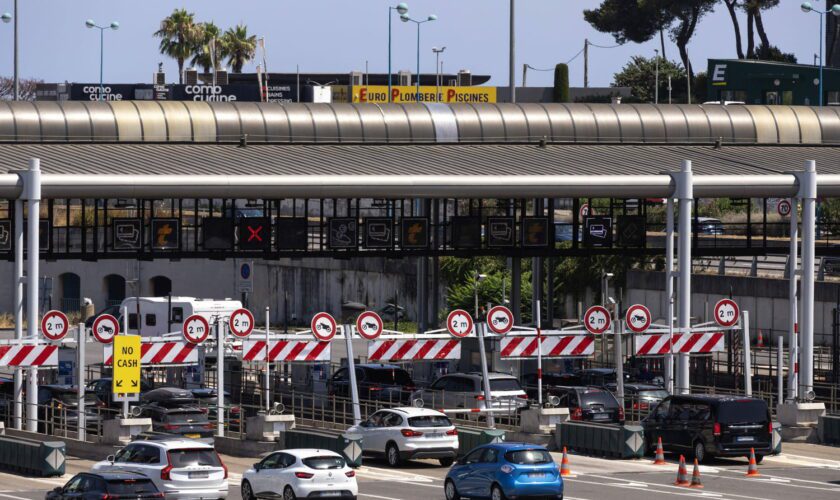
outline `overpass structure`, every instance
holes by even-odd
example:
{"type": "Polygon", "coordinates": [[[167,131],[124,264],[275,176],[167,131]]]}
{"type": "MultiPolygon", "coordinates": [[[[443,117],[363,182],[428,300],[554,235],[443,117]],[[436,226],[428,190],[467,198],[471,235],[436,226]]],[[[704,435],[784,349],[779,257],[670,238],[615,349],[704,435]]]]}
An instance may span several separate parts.
{"type": "MultiPolygon", "coordinates": [[[[273,226],[280,218],[304,219],[304,233],[316,228],[323,247],[350,257],[361,246],[375,252],[383,247],[360,245],[356,232],[347,246],[336,246],[329,219],[325,220],[323,199],[333,199],[332,218],[358,223],[377,205],[359,200],[385,199],[380,219],[390,219],[394,232],[406,218],[426,220],[428,237],[422,247],[406,245],[405,237],[389,239],[385,248],[397,256],[437,255],[451,251],[462,256],[486,250],[513,256],[557,254],[551,238],[538,239],[532,246],[524,238],[493,248],[484,243],[460,246],[452,234],[460,203],[482,228],[488,213],[480,200],[513,200],[494,204],[495,216],[509,219],[512,233],[523,234],[530,218],[553,220],[552,200],[559,198],[667,199],[664,253],[668,263],[668,291],[678,304],[678,328],[690,328],[692,231],[692,215],[698,198],[794,198],[788,251],[797,253],[798,203],[802,203],[802,279],[801,304],[796,304],[795,278],[791,283],[791,342],[800,346],[800,379],[792,369],[788,392],[806,399],[813,386],[814,257],[816,253],[816,199],[840,195],[840,114],[831,107],[554,104],[444,105],[350,105],[171,102],[0,102],[0,198],[9,200],[5,214],[15,235],[8,251],[16,261],[16,329],[20,338],[23,313],[24,201],[30,213],[41,213],[41,201],[66,200],[77,199],[81,206],[81,247],[64,258],[107,258],[115,248],[113,200],[132,199],[143,241],[118,257],[170,258],[210,256],[198,219],[215,217],[213,200],[263,199],[261,215],[273,226]],[[185,211],[192,220],[193,248],[179,238],[176,247],[156,248],[147,228],[157,217],[154,201],[170,199],[169,220],[180,233],[185,211]],[[674,236],[679,233],[677,294],[673,285],[674,236]],[[200,198],[212,200],[205,215],[197,201],[186,211],[181,202],[200,198]],[[319,222],[308,221],[312,200],[320,200],[319,222]]],[[[306,254],[312,247],[278,248],[291,226],[276,226],[268,245],[249,255],[271,258],[291,249],[306,254]]],[[[688,360],[682,355],[678,361],[677,388],[688,391],[688,360]]],[[[27,318],[38,318],[38,286],[28,287],[27,318]]],[[[577,235],[582,226],[574,203],[571,247],[580,247],[577,235]]],[[[42,254],[38,237],[28,237],[27,255],[42,254]]],[[[38,276],[38,259],[29,258],[26,276],[38,276]]],[[[39,234],[39,219],[28,217],[28,235],[39,234]]],[[[37,337],[37,321],[28,321],[29,337],[37,337]]],[[[47,242],[54,243],[51,210],[47,242]]],[[[249,254],[240,244],[231,255],[249,254]]],[[[220,219],[226,218],[223,200],[220,219]]]]}

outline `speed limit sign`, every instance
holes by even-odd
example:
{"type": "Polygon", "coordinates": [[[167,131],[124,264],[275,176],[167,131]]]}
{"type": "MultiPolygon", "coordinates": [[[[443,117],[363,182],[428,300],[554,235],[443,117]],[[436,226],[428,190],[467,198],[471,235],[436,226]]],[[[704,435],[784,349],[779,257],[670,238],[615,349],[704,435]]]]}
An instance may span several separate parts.
{"type": "Polygon", "coordinates": [[[739,305],[731,299],[722,299],[715,304],[714,311],[714,317],[719,326],[730,327],[736,324],[740,315],[739,305]]]}
{"type": "Polygon", "coordinates": [[[52,310],[45,313],[41,321],[41,332],[48,340],[55,341],[63,339],[66,335],[69,329],[69,322],[65,314],[56,310],[52,310]]]}
{"type": "Polygon", "coordinates": [[[790,201],[783,199],[779,201],[777,207],[777,211],[780,216],[785,217],[789,216],[791,212],[792,207],[790,201]]]}
{"type": "Polygon", "coordinates": [[[236,336],[242,338],[247,337],[253,331],[254,325],[254,318],[252,314],[248,309],[240,308],[232,313],[229,319],[229,326],[232,333],[236,336]]]}
{"type": "Polygon", "coordinates": [[[610,327],[611,323],[611,319],[609,311],[602,306],[591,306],[586,312],[584,316],[584,323],[585,327],[590,333],[597,334],[601,334],[607,331],[610,327]]]}
{"type": "Polygon", "coordinates": [[[451,335],[460,338],[466,337],[473,329],[473,321],[469,313],[461,309],[457,309],[450,312],[447,318],[447,329],[451,335]]]}
{"type": "Polygon", "coordinates": [[[310,325],[313,336],[318,340],[328,342],[335,336],[337,329],[337,325],[335,319],[329,314],[324,312],[320,312],[313,317],[310,325]]]}
{"type": "Polygon", "coordinates": [[[206,340],[209,334],[210,329],[208,321],[203,317],[199,315],[191,315],[183,322],[182,333],[186,341],[195,344],[199,344],[206,340]]]}

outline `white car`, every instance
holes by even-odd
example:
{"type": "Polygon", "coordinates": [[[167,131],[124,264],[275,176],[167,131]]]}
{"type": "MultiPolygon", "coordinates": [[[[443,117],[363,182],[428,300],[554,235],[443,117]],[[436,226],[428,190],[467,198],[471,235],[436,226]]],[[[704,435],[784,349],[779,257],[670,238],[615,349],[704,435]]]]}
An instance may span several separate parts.
{"type": "Polygon", "coordinates": [[[419,458],[434,458],[439,460],[442,466],[449,467],[458,455],[459,443],[457,430],[446,415],[436,410],[411,407],[401,407],[377,411],[359,425],[349,428],[347,433],[357,433],[363,435],[362,444],[363,452],[370,454],[384,455],[390,466],[397,466],[404,460],[419,458]]]}
{"type": "Polygon", "coordinates": [[[208,500],[225,499],[228,494],[228,471],[213,447],[207,444],[192,440],[171,438],[163,440],[136,441],[129,444],[104,461],[94,464],[91,470],[104,472],[129,470],[139,472],[150,478],[167,499],[190,500],[208,500]]]}
{"type": "Polygon", "coordinates": [[[284,500],[293,500],[297,498],[307,498],[356,499],[359,491],[354,471],[348,466],[342,456],[332,451],[313,449],[292,449],[273,452],[244,473],[241,484],[241,495],[243,500],[253,500],[257,498],[280,497],[284,500]]]}

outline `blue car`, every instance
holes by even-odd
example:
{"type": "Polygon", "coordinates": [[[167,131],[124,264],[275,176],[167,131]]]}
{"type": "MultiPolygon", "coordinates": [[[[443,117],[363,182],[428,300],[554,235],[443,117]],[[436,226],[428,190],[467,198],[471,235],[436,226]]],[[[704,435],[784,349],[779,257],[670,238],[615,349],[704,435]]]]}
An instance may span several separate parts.
{"type": "Polygon", "coordinates": [[[547,449],[541,446],[523,443],[497,443],[480,446],[474,449],[452,466],[445,480],[445,495],[447,500],[458,500],[462,497],[477,498],[489,498],[493,500],[516,499],[536,497],[562,500],[564,488],[558,465],[554,461],[547,449]]]}

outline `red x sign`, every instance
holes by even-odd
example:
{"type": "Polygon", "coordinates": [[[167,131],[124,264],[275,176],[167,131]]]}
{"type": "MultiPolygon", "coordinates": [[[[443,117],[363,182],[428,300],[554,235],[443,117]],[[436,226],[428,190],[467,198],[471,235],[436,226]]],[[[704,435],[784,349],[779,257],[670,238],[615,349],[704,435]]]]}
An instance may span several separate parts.
{"type": "Polygon", "coordinates": [[[251,250],[265,250],[271,245],[271,223],[269,219],[265,218],[248,218],[240,221],[239,235],[240,233],[239,244],[240,249],[251,250]]]}
{"type": "Polygon", "coordinates": [[[263,241],[263,237],[261,235],[263,229],[262,225],[256,227],[248,226],[247,227],[249,234],[247,241],[250,242],[254,241],[261,242],[263,241]]]}

